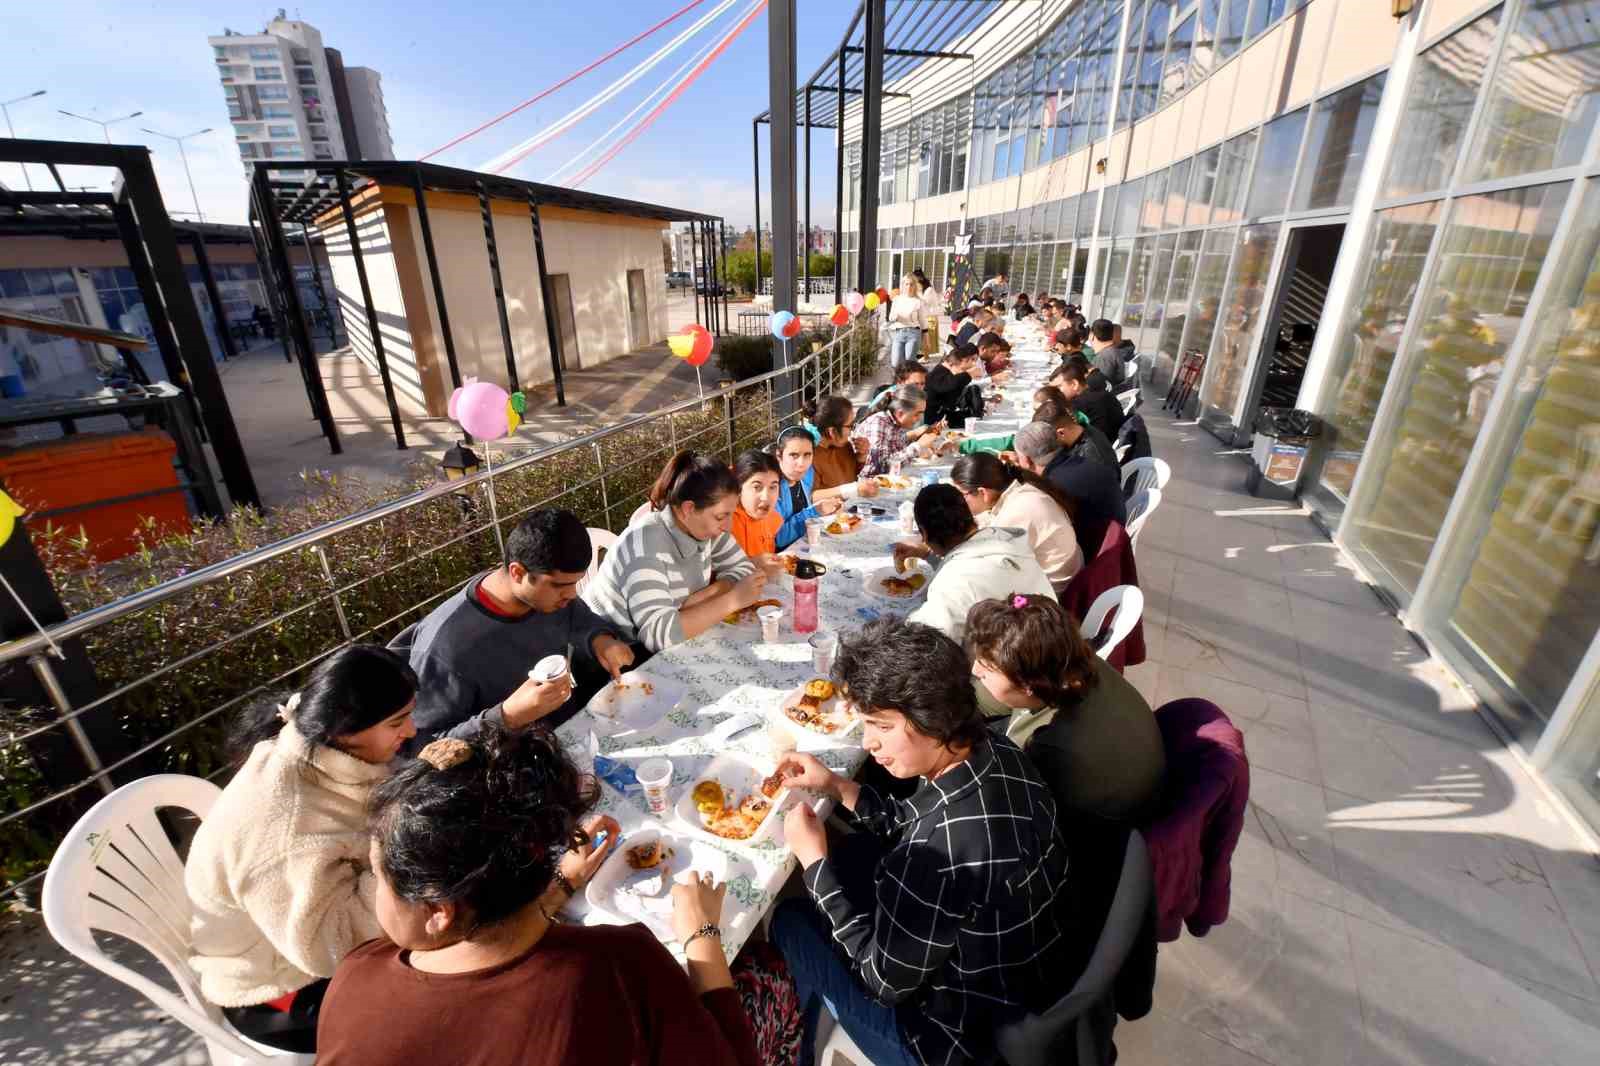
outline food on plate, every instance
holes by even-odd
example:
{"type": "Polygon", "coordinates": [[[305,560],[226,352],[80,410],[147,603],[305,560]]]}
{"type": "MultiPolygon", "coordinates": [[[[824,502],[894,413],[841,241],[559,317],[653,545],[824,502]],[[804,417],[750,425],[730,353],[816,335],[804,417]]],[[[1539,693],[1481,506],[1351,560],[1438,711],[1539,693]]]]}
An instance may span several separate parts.
{"type": "Polygon", "coordinates": [[[781,601],[776,599],[761,599],[747,606],[724,616],[723,620],[724,624],[735,625],[756,621],[757,611],[764,607],[782,607],[781,601]]]}
{"type": "Polygon", "coordinates": [[[841,513],[826,527],[826,533],[837,535],[847,533],[854,530],[862,521],[861,516],[855,514],[841,513]]]}
{"type": "Polygon", "coordinates": [[[835,695],[835,689],[831,682],[821,679],[815,679],[802,687],[797,696],[793,695],[784,703],[783,712],[788,719],[814,732],[831,735],[848,727],[852,721],[852,712],[840,702],[830,707],[823,706],[835,695]]]}
{"type": "Polygon", "coordinates": [[[771,805],[770,801],[766,797],[755,795],[745,796],[739,805],[738,810],[741,814],[755,819],[758,823],[766,814],[771,805]]]}
{"type": "Polygon", "coordinates": [[[826,679],[817,678],[807,682],[804,687],[804,696],[813,698],[819,703],[828,699],[834,694],[835,688],[832,682],[826,679]]]}
{"type": "Polygon", "coordinates": [[[657,840],[627,848],[625,858],[631,869],[638,870],[654,869],[673,857],[674,849],[663,845],[657,840]]]}
{"type": "Polygon", "coordinates": [[[760,824],[760,817],[754,817],[737,808],[724,810],[705,819],[705,828],[714,835],[728,839],[744,840],[754,835],[760,824]]]}
{"type": "Polygon", "coordinates": [[[894,567],[897,573],[905,573],[916,565],[913,561],[913,556],[896,556],[894,563],[894,567]]]}
{"type": "Polygon", "coordinates": [[[781,767],[763,780],[759,787],[761,794],[770,799],[774,799],[784,786],[786,776],[781,767]]]}
{"type": "Polygon", "coordinates": [[[910,597],[920,590],[926,583],[926,576],[919,573],[913,573],[906,577],[885,577],[880,582],[880,586],[886,594],[895,597],[910,597]]]}
{"type": "Polygon", "coordinates": [[[880,488],[896,491],[902,491],[911,487],[911,480],[903,476],[879,475],[876,480],[880,488]]]}
{"type": "Polygon", "coordinates": [[[786,554],[777,557],[777,561],[781,564],[786,573],[790,575],[794,575],[796,571],[798,560],[798,556],[786,554]]]}
{"type": "Polygon", "coordinates": [[[691,796],[698,810],[703,814],[719,812],[725,805],[725,798],[722,786],[715,780],[706,780],[697,783],[692,791],[691,796]]]}

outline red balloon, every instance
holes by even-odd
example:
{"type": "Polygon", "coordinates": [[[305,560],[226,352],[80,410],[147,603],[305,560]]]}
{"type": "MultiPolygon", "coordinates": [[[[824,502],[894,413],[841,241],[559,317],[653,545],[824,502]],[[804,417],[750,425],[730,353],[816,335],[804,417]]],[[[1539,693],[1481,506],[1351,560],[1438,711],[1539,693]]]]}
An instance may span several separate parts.
{"type": "Polygon", "coordinates": [[[842,327],[848,325],[851,317],[847,308],[842,304],[836,304],[830,315],[830,320],[831,324],[838,327],[842,327]]]}
{"type": "Polygon", "coordinates": [[[891,298],[890,294],[884,287],[880,287],[875,290],[880,302],[886,304],[890,302],[891,298]]]}
{"type": "Polygon", "coordinates": [[[688,359],[689,365],[699,366],[706,362],[712,351],[714,344],[714,337],[706,327],[697,323],[692,323],[680,331],[685,334],[691,334],[695,337],[693,348],[688,359]]]}
{"type": "Polygon", "coordinates": [[[798,335],[802,330],[803,326],[802,320],[797,316],[788,321],[783,327],[782,332],[785,338],[791,339],[798,335]]]}

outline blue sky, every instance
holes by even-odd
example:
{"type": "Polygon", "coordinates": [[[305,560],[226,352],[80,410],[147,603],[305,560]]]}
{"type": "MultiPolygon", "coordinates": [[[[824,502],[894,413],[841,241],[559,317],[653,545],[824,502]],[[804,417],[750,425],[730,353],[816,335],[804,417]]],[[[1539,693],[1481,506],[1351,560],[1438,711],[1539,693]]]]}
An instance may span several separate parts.
{"type": "MultiPolygon", "coordinates": [[[[0,66],[0,101],[42,88],[48,95],[11,106],[18,137],[99,141],[101,128],[57,114],[58,108],[105,119],[142,109],[143,116],[111,128],[115,142],[150,144],[169,211],[194,210],[176,153],[171,144],[139,131],[142,126],[178,135],[210,126],[217,131],[185,143],[201,206],[209,221],[244,221],[244,180],[207,37],[228,28],[254,34],[275,14],[275,6],[194,0],[0,3],[0,40],[6,41],[6,63],[0,66]]],[[[548,86],[678,8],[687,0],[521,0],[481,0],[456,6],[407,0],[291,6],[288,13],[316,26],[347,63],[380,71],[398,158],[416,158],[548,86]]],[[[750,119],[767,101],[767,20],[764,12],[659,120],[583,187],[594,191],[720,213],[741,228],[751,222],[750,119]]],[[[716,4],[707,0],[700,7],[563,90],[435,160],[472,168],[577,108],[716,4]]],[[[745,8],[743,0],[732,11],[572,130],[540,149],[511,173],[540,181],[621,118],[745,8]]],[[[797,34],[800,78],[809,75],[838,41],[857,0],[801,0],[797,34]]],[[[813,222],[832,219],[834,156],[830,131],[814,131],[813,222]]],[[[108,187],[104,172],[68,173],[68,183],[108,187]]],[[[24,185],[16,166],[0,165],[0,180],[13,188],[24,185]]],[[[762,126],[763,190],[769,180],[762,126]]],[[[35,184],[49,179],[36,167],[35,184]]]]}

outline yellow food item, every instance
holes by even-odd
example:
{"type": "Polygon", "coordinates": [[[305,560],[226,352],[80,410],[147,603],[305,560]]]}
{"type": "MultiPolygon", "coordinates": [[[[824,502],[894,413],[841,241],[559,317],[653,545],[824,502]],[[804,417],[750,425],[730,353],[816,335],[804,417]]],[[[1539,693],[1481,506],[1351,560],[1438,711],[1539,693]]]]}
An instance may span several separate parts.
{"type": "Polygon", "coordinates": [[[696,784],[691,795],[697,809],[703,814],[709,815],[718,813],[725,807],[725,801],[724,792],[719,783],[713,780],[706,780],[696,784]]]}
{"type": "Polygon", "coordinates": [[[826,679],[814,679],[806,683],[803,693],[819,701],[824,701],[830,698],[834,693],[834,685],[826,679]]]}

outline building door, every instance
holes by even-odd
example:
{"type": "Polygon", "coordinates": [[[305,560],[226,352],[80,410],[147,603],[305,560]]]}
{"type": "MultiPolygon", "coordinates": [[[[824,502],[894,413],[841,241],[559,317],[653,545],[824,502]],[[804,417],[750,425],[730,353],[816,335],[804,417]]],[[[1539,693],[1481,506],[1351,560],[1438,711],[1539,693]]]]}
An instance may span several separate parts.
{"type": "Polygon", "coordinates": [[[632,347],[636,349],[645,346],[649,341],[647,298],[643,270],[631,269],[627,271],[628,297],[632,347]]]}
{"type": "Polygon", "coordinates": [[[563,371],[581,368],[569,274],[553,274],[546,277],[544,297],[555,313],[557,329],[559,364],[563,371]]]}

